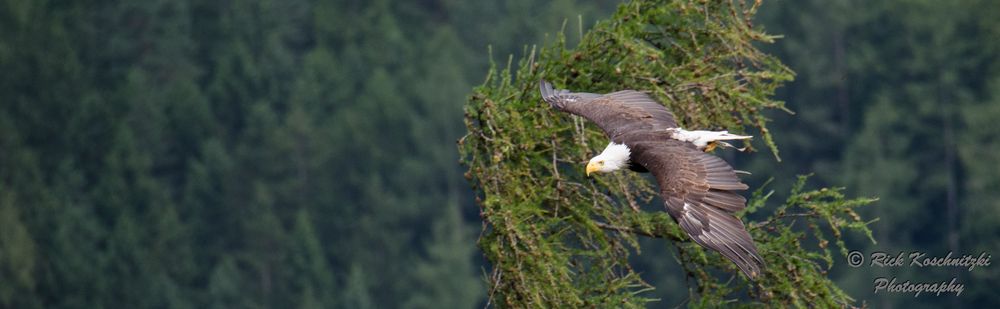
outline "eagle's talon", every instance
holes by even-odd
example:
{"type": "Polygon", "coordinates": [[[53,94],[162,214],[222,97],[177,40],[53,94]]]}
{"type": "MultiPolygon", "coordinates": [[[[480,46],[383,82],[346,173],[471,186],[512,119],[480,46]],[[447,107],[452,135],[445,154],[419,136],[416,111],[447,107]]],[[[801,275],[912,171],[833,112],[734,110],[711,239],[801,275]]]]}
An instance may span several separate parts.
{"type": "Polygon", "coordinates": [[[704,150],[704,152],[709,153],[714,151],[718,144],[714,141],[707,144],[704,150]]]}

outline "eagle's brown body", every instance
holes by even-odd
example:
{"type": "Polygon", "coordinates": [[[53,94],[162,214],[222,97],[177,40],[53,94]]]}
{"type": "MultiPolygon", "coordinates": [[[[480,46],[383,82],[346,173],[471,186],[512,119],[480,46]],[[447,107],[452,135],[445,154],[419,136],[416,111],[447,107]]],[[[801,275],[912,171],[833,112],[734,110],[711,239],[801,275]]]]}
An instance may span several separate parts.
{"type": "Polygon", "coordinates": [[[740,181],[732,167],[722,159],[702,151],[692,143],[675,139],[672,130],[677,130],[678,126],[671,112],[644,93],[632,90],[626,90],[603,95],[587,93],[572,93],[566,90],[554,90],[548,82],[540,81],[541,97],[554,108],[584,117],[596,123],[609,137],[613,143],[626,145],[630,151],[629,164],[641,166],[632,170],[647,170],[655,176],[667,211],[696,243],[718,252],[735,263],[743,273],[754,279],[760,272],[763,261],[743,223],[732,214],[744,208],[746,200],[734,191],[746,190],[748,186],[740,181]]]}

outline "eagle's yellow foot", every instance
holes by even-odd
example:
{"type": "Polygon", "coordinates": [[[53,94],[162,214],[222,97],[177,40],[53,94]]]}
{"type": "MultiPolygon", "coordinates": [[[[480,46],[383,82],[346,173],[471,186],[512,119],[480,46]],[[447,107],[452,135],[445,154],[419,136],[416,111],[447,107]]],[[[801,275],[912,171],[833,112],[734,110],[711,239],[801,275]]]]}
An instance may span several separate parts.
{"type": "Polygon", "coordinates": [[[704,152],[708,153],[714,151],[717,146],[717,142],[714,141],[707,144],[704,150],[704,152]]]}
{"type": "Polygon", "coordinates": [[[747,151],[748,147],[738,148],[737,148],[731,144],[728,143],[723,141],[714,141],[707,144],[703,151],[707,153],[713,152],[715,149],[720,148],[733,148],[741,152],[747,151]]]}

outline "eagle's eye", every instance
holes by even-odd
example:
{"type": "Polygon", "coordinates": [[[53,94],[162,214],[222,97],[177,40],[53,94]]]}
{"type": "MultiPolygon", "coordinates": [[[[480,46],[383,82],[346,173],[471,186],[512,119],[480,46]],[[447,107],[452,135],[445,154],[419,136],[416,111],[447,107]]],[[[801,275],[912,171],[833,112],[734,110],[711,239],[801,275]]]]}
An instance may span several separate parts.
{"type": "Polygon", "coordinates": [[[604,165],[605,163],[605,161],[603,160],[596,162],[600,165],[604,165]]]}

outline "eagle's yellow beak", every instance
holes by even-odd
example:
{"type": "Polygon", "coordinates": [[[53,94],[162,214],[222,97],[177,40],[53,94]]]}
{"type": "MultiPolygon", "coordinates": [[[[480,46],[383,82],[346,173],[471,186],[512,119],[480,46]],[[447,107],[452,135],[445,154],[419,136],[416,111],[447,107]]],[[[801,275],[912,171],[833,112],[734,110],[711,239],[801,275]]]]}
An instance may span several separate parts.
{"type": "Polygon", "coordinates": [[[588,164],[586,167],[586,173],[587,177],[589,177],[591,173],[598,171],[600,167],[599,165],[594,163],[595,162],[588,162],[588,164]]]}

